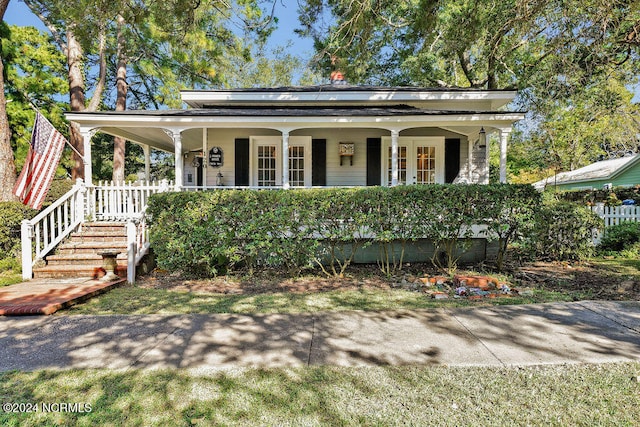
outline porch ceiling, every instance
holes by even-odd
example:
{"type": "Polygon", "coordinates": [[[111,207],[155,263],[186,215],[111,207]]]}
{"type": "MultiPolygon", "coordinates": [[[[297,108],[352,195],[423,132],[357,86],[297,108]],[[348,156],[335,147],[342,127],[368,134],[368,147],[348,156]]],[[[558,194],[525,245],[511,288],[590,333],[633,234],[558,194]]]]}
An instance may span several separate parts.
{"type": "Polygon", "coordinates": [[[114,136],[122,137],[130,141],[140,144],[148,145],[156,149],[169,152],[173,152],[174,145],[172,140],[161,128],[141,127],[129,127],[125,128],[113,127],[100,127],[98,131],[114,136]]]}

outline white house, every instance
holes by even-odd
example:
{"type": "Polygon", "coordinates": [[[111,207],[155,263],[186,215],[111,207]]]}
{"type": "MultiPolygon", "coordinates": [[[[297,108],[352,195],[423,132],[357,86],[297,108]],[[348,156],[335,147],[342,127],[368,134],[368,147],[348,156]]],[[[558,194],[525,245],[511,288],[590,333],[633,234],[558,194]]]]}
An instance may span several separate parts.
{"type": "Polygon", "coordinates": [[[91,138],[97,132],[120,136],[143,146],[145,152],[147,182],[150,175],[150,147],[175,154],[175,190],[218,188],[278,188],[389,185],[441,183],[488,183],[488,154],[487,133],[498,132],[500,148],[500,178],[505,183],[507,140],[513,123],[524,118],[523,112],[504,111],[504,107],[517,95],[514,91],[463,89],[434,89],[407,87],[366,87],[338,84],[309,87],[192,91],[182,91],[182,98],[189,108],[180,110],[84,112],[67,113],[65,117],[79,125],[84,141],[85,182],[78,182],[74,188],[34,218],[22,222],[22,255],[23,277],[26,281],[37,273],[41,277],[90,273],[107,247],[120,252],[119,259],[130,282],[135,280],[135,267],[150,247],[144,213],[150,193],[169,190],[165,183],[144,185],[94,184],[91,180],[91,138]],[[72,235],[67,253],[49,255],[68,235],[72,235]],[[97,232],[89,230],[87,220],[103,228],[106,242],[98,242],[97,232]],[[122,243],[113,243],[113,233],[121,233],[124,239],[122,243]],[[111,231],[108,221],[116,221],[121,231],[111,231]],[[46,266],[33,269],[37,262],[46,258],[46,266]]]}
{"type": "Polygon", "coordinates": [[[190,187],[282,187],[394,185],[432,183],[488,183],[488,147],[486,133],[495,132],[499,134],[501,156],[500,178],[506,182],[506,146],[513,123],[524,118],[523,112],[504,111],[504,106],[515,98],[515,91],[440,88],[436,89],[409,87],[373,87],[342,85],[261,89],[182,91],[182,98],[189,108],[180,110],[84,112],[66,113],[67,119],[78,124],[84,137],[85,176],[89,185],[91,174],[91,138],[97,131],[119,136],[143,146],[149,163],[149,147],[175,153],[175,189],[190,187]]]}

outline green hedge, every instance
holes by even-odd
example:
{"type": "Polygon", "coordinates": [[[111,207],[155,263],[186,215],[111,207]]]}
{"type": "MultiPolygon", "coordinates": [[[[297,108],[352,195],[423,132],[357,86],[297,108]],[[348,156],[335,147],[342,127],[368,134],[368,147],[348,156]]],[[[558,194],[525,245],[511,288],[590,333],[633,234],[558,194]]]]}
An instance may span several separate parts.
{"type": "Polygon", "coordinates": [[[630,249],[640,241],[640,222],[635,222],[627,221],[619,224],[607,227],[601,240],[599,248],[602,251],[606,253],[611,252],[619,252],[630,249]]]}
{"type": "Polygon", "coordinates": [[[540,196],[530,185],[426,185],[428,186],[370,187],[351,189],[322,189],[255,191],[225,190],[191,193],[162,193],[151,196],[148,211],[151,228],[151,243],[160,266],[167,269],[178,270],[197,276],[210,276],[241,267],[253,268],[274,267],[298,270],[316,265],[332,276],[343,274],[360,248],[375,242],[382,248],[379,263],[385,272],[402,266],[402,252],[393,251],[392,242],[406,243],[421,238],[432,239],[436,247],[433,263],[451,271],[473,233],[471,225],[485,225],[488,239],[498,239],[502,250],[530,224],[533,213],[540,204],[540,196]]]}
{"type": "Polygon", "coordinates": [[[535,257],[547,260],[583,260],[593,255],[594,251],[592,240],[593,229],[603,228],[603,220],[583,204],[552,200],[544,203],[536,212],[533,230],[526,241],[535,257]]]}
{"type": "Polygon", "coordinates": [[[587,204],[604,203],[614,205],[621,204],[621,200],[630,199],[634,200],[636,204],[640,204],[640,185],[632,187],[615,187],[611,190],[598,189],[596,190],[572,190],[562,191],[557,193],[558,198],[563,200],[587,204]]]}
{"type": "Polygon", "coordinates": [[[21,240],[20,242],[21,224],[22,220],[32,218],[37,212],[19,202],[0,202],[0,251],[2,254],[1,259],[19,256],[20,250],[21,240]]]}

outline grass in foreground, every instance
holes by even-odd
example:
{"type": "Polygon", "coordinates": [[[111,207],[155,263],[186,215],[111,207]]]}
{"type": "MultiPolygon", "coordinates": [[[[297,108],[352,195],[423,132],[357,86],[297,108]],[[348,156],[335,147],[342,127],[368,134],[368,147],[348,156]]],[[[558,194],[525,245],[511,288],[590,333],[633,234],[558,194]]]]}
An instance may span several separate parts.
{"type": "Polygon", "coordinates": [[[329,311],[360,310],[369,311],[404,309],[419,309],[443,307],[454,307],[489,304],[520,304],[559,301],[572,301],[571,297],[561,293],[539,290],[528,296],[476,301],[461,299],[436,300],[423,293],[397,289],[388,290],[374,289],[346,290],[306,293],[272,293],[249,295],[230,295],[141,288],[133,286],[119,288],[63,311],[60,315],[71,314],[96,315],[117,314],[197,314],[220,313],[257,314],[282,313],[303,313],[329,311]]]}
{"type": "MultiPolygon", "coordinates": [[[[585,264],[566,269],[560,264],[548,263],[536,269],[526,268],[529,279],[523,281],[505,276],[506,280],[522,290],[521,285],[527,290],[526,294],[506,298],[484,299],[477,301],[461,299],[434,300],[427,294],[402,288],[368,287],[353,287],[354,280],[381,282],[384,278],[378,276],[375,269],[360,271],[355,279],[347,282],[346,288],[328,287],[333,290],[293,292],[282,291],[277,285],[290,279],[283,277],[253,278],[247,282],[253,284],[252,292],[239,294],[223,294],[224,287],[209,287],[207,291],[169,290],[150,287],[124,286],[58,313],[62,315],[71,314],[101,315],[106,314],[186,314],[227,313],[250,314],[291,313],[355,310],[369,311],[488,305],[522,304],[552,302],[562,302],[591,299],[637,299],[637,291],[621,295],[617,290],[622,282],[640,283],[640,260],[618,259],[594,259],[585,264]]],[[[322,280],[335,281],[322,277],[310,276],[312,280],[322,284],[322,280]]],[[[232,284],[242,283],[242,278],[231,278],[232,284]]],[[[478,274],[470,271],[464,274],[478,274]]],[[[166,280],[160,277],[159,282],[166,280]]]]}
{"type": "Polygon", "coordinates": [[[630,259],[618,258],[610,259],[597,258],[588,261],[604,273],[610,274],[616,276],[623,276],[635,279],[640,279],[640,259],[630,259]]]}
{"type": "Polygon", "coordinates": [[[262,370],[250,369],[207,372],[169,371],[39,371],[30,373],[12,372],[0,374],[0,394],[3,402],[28,403],[70,403],[91,404],[91,413],[50,413],[10,414],[0,411],[0,426],[70,425],[88,426],[99,425],[191,426],[196,425],[551,425],[608,425],[633,426],[640,417],[640,362],[597,365],[575,365],[511,368],[384,367],[352,368],[321,367],[262,370]]]}

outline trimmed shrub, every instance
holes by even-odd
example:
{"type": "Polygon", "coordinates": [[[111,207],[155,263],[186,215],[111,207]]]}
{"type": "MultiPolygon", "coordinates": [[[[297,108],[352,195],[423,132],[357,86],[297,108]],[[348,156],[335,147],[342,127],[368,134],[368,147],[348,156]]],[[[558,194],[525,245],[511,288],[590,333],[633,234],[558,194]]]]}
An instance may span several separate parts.
{"type": "Polygon", "coordinates": [[[539,203],[540,195],[530,186],[496,185],[424,185],[426,186],[376,187],[349,189],[314,189],[257,191],[223,190],[194,193],[162,193],[151,196],[148,212],[151,229],[150,237],[158,263],[162,268],[178,270],[197,276],[211,276],[223,273],[229,269],[282,268],[294,272],[317,265],[328,275],[343,275],[360,249],[375,242],[381,247],[378,262],[383,272],[389,273],[402,267],[405,244],[423,238],[433,239],[437,249],[431,262],[450,272],[456,268],[457,261],[468,247],[475,225],[483,225],[488,239],[500,239],[506,253],[507,243],[517,237],[527,221],[528,215],[539,203]]]}
{"type": "Polygon", "coordinates": [[[547,260],[583,260],[593,255],[594,247],[592,243],[592,236],[593,230],[602,226],[603,221],[587,207],[579,204],[561,201],[550,201],[542,205],[535,215],[535,224],[528,240],[528,245],[537,257],[547,260]]]}
{"type": "Polygon", "coordinates": [[[598,249],[605,251],[619,252],[632,247],[635,243],[640,242],[640,223],[627,221],[606,228],[598,249]]]}
{"type": "Polygon", "coordinates": [[[615,198],[619,200],[631,199],[635,200],[636,204],[640,204],[640,184],[633,187],[615,187],[611,190],[598,189],[592,190],[569,190],[556,193],[560,199],[568,201],[580,202],[586,204],[605,203],[610,197],[611,192],[615,192],[615,198]]]}
{"type": "Polygon", "coordinates": [[[0,250],[4,258],[11,258],[19,255],[21,248],[20,236],[21,230],[21,224],[22,220],[32,218],[37,212],[19,202],[0,202],[0,250]]]}
{"type": "Polygon", "coordinates": [[[70,179],[54,179],[52,182],[43,204],[43,209],[47,207],[52,204],[65,194],[71,190],[76,183],[70,179]]]}

